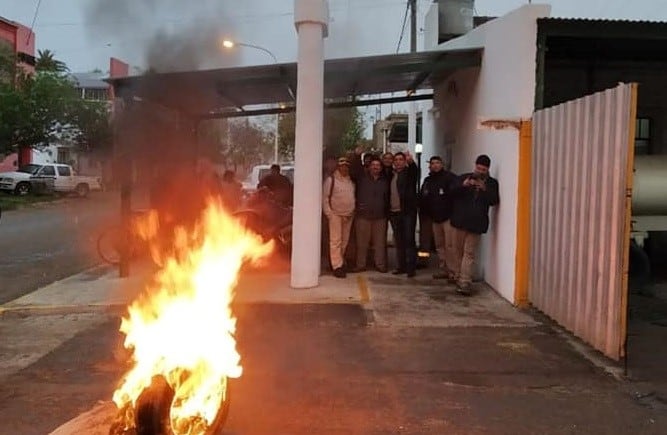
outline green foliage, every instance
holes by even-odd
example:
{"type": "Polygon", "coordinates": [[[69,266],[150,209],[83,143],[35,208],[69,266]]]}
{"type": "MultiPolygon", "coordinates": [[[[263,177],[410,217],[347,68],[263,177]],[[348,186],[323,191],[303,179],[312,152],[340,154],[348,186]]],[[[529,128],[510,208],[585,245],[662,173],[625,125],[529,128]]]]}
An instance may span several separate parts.
{"type": "Polygon", "coordinates": [[[69,76],[62,72],[68,70],[62,62],[55,60],[52,53],[48,50],[40,51],[36,74],[29,75],[17,68],[15,56],[5,49],[0,51],[0,153],[7,154],[24,147],[39,147],[56,140],[69,142],[85,149],[108,147],[112,141],[112,131],[106,104],[101,102],[91,102],[82,100],[69,76]]]}
{"type": "Polygon", "coordinates": [[[92,150],[103,151],[110,151],[113,141],[113,130],[109,115],[109,109],[106,102],[81,100],[82,99],[75,99],[70,112],[70,122],[72,134],[71,140],[82,150],[88,151],[92,150]]]}
{"type": "Polygon", "coordinates": [[[17,58],[9,44],[1,40],[0,41],[0,88],[7,86],[13,86],[16,77],[17,69],[17,58]]]}
{"type": "Polygon", "coordinates": [[[47,50],[38,50],[38,56],[36,60],[35,69],[39,72],[48,72],[61,74],[66,72],[69,70],[64,62],[60,61],[55,58],[55,54],[51,50],[45,49],[47,50]]]}
{"type": "MultiPolygon", "coordinates": [[[[328,109],[324,111],[324,127],[323,138],[324,154],[338,156],[355,149],[363,140],[363,136],[365,125],[363,115],[359,109],[355,107],[344,108],[328,109]]],[[[288,113],[280,116],[279,127],[280,136],[279,141],[279,150],[282,156],[286,159],[293,159],[294,154],[295,134],[295,113],[288,113]]]]}
{"type": "Polygon", "coordinates": [[[246,119],[225,119],[205,122],[199,126],[198,135],[199,154],[231,168],[247,168],[270,160],[273,152],[273,135],[268,133],[246,119]]]}
{"type": "Polygon", "coordinates": [[[294,111],[289,113],[281,114],[279,117],[279,125],[278,129],[279,133],[279,155],[286,161],[294,161],[295,129],[295,115],[294,111]]]}

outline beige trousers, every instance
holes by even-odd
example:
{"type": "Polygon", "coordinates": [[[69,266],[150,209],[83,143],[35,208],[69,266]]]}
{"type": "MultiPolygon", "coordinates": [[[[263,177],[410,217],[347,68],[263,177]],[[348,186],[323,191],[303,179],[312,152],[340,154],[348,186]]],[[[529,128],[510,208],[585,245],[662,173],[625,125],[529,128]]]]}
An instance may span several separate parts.
{"type": "Polygon", "coordinates": [[[452,265],[456,260],[454,245],[455,237],[455,230],[451,225],[449,220],[445,221],[446,222],[432,224],[433,232],[437,254],[438,254],[439,266],[442,272],[453,277],[452,265]]]}
{"type": "Polygon", "coordinates": [[[372,243],[373,249],[375,266],[380,269],[387,268],[386,260],[387,218],[373,219],[369,219],[358,217],[355,219],[356,245],[356,268],[366,268],[367,255],[369,247],[372,243]]]}
{"type": "Polygon", "coordinates": [[[350,232],[353,220],[353,216],[341,216],[333,214],[328,215],[329,231],[329,246],[331,266],[334,270],[343,267],[344,263],[344,256],[349,240],[350,232]]]}
{"type": "Polygon", "coordinates": [[[452,227],[454,235],[453,252],[453,261],[450,267],[455,279],[462,285],[468,285],[472,283],[473,274],[475,270],[476,258],[479,243],[481,235],[452,227]]]}

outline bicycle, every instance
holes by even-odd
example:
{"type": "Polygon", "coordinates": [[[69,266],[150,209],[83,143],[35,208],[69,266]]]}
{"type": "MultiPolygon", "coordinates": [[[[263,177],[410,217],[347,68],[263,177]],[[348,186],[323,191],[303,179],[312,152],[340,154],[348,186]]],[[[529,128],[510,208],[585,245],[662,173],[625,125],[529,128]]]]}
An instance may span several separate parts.
{"type": "Polygon", "coordinates": [[[145,224],[150,224],[151,219],[157,219],[157,215],[154,210],[147,209],[145,210],[136,210],[131,212],[130,225],[129,229],[126,231],[121,224],[115,225],[105,230],[98,236],[96,245],[98,254],[103,261],[114,266],[120,263],[124,242],[127,243],[127,248],[130,260],[134,260],[145,254],[150,253],[150,245],[149,238],[141,236],[141,229],[145,228],[145,224]]]}

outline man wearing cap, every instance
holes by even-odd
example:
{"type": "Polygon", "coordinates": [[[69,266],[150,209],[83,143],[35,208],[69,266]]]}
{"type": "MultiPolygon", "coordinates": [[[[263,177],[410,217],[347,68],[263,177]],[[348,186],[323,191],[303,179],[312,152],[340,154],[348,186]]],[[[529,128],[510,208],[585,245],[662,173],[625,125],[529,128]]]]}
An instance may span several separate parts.
{"type": "Polygon", "coordinates": [[[454,231],[454,250],[453,261],[450,268],[457,282],[457,292],[466,295],[471,295],[472,276],[474,272],[477,252],[480,236],[488,231],[489,223],[488,211],[490,207],[499,204],[499,183],[489,175],[491,160],[487,155],[481,155],[476,158],[474,171],[460,176],[452,192],[453,200],[453,209],[450,221],[454,231]]]}
{"type": "Polygon", "coordinates": [[[433,275],[433,279],[444,279],[453,278],[449,266],[452,261],[453,231],[449,221],[452,213],[452,195],[451,190],[455,186],[457,178],[453,173],[444,168],[442,158],[434,155],[429,161],[429,174],[425,179],[420,192],[420,210],[428,217],[431,222],[439,263],[439,272],[433,275]]]}
{"type": "Polygon", "coordinates": [[[338,161],[337,168],[332,175],[325,180],[323,186],[323,211],[328,220],[329,236],[329,249],[331,265],[335,277],[342,278],[346,276],[344,265],[344,255],[349,239],[355,207],[355,185],[350,176],[350,161],[342,156],[338,161]]]}

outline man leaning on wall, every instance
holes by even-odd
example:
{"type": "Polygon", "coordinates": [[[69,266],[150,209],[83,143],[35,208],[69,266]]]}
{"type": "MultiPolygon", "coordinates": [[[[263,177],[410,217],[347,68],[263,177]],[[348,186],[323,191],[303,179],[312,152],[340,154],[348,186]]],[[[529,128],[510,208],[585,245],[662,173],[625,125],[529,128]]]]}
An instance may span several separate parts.
{"type": "Polygon", "coordinates": [[[499,204],[499,182],[490,176],[489,171],[491,160],[487,155],[481,155],[476,158],[474,171],[460,176],[452,189],[453,207],[450,221],[454,231],[453,260],[450,268],[454,278],[457,282],[457,291],[461,294],[468,296],[472,294],[471,290],[472,278],[475,267],[480,236],[488,231],[489,223],[488,211],[490,207],[499,204]]]}

